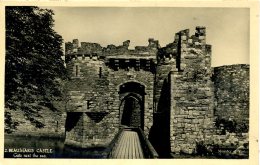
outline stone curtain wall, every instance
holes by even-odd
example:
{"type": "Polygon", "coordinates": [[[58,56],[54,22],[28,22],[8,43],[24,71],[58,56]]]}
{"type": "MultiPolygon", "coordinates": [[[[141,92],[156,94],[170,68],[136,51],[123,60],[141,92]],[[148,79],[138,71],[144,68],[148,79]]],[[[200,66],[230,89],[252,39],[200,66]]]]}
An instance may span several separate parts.
{"type": "Polygon", "coordinates": [[[82,145],[84,147],[101,144],[106,145],[110,142],[119,128],[119,114],[118,109],[119,103],[117,89],[109,81],[109,72],[104,63],[96,58],[87,57],[83,59],[79,57],[80,58],[74,58],[69,62],[67,64],[67,68],[69,72],[71,78],[67,84],[68,94],[67,112],[81,113],[79,120],[75,123],[75,127],[72,128],[66,132],[66,144],[73,144],[73,140],[77,146],[82,145]],[[76,76],[76,65],[78,70],[76,76]]]}
{"type": "MultiPolygon", "coordinates": [[[[84,112],[74,112],[72,116],[70,117],[73,117],[77,119],[77,120],[73,122],[73,125],[69,127],[70,126],[67,127],[65,143],[69,145],[71,145],[79,147],[90,147],[94,146],[95,147],[108,145],[112,139],[113,137],[113,127],[110,126],[114,124],[108,119],[111,119],[111,117],[105,117],[102,121],[98,122],[94,119],[93,114],[84,112]]],[[[101,117],[100,113],[95,116],[97,118],[101,118],[101,117]]],[[[69,117],[69,113],[67,119],[68,121],[69,117]]]]}
{"type": "Polygon", "coordinates": [[[84,59],[80,58],[74,58],[71,62],[67,63],[67,69],[70,74],[69,77],[72,77],[67,84],[67,88],[69,91],[70,100],[69,105],[74,107],[67,107],[67,111],[81,112],[84,111],[106,111],[111,109],[107,104],[115,98],[109,98],[109,93],[108,91],[109,87],[108,74],[108,70],[105,70],[104,62],[97,60],[97,58],[91,58],[87,57],[84,59]],[[77,74],[79,75],[76,75],[76,69],[78,69],[77,74]],[[101,71],[103,73],[100,73],[100,69],[101,71]]]}
{"type": "Polygon", "coordinates": [[[225,66],[215,67],[214,70],[214,74],[213,78],[215,89],[215,115],[221,119],[235,121],[238,125],[245,124],[248,128],[249,124],[249,65],[243,64],[238,64],[236,65],[225,66]]]}
{"type": "Polygon", "coordinates": [[[212,133],[213,121],[213,99],[214,95],[213,90],[213,84],[211,80],[212,71],[211,66],[211,50],[209,45],[206,45],[206,29],[203,27],[197,27],[195,35],[189,36],[189,30],[180,31],[175,37],[175,45],[178,46],[174,49],[177,53],[176,58],[176,65],[172,67],[172,71],[169,75],[171,87],[171,98],[170,103],[171,105],[170,133],[171,151],[177,154],[181,152],[190,154],[195,152],[196,142],[197,141],[206,137],[204,136],[212,133]]]}
{"type": "MultiPolygon", "coordinates": [[[[70,53],[75,52],[74,54],[68,54],[66,61],[67,68],[71,78],[70,79],[67,84],[68,95],[67,97],[68,101],[66,107],[68,114],[67,120],[69,120],[69,112],[79,113],[80,117],[75,121],[74,125],[68,127],[66,131],[66,143],[84,147],[96,145],[107,145],[118,131],[120,124],[120,105],[124,98],[119,95],[119,90],[120,86],[128,82],[135,82],[145,87],[144,104],[144,115],[142,116],[144,123],[144,131],[147,136],[148,134],[153,122],[153,90],[154,76],[151,70],[145,70],[148,66],[150,69],[150,59],[147,60],[145,64],[145,59],[141,59],[134,65],[130,62],[128,58],[122,57],[118,60],[111,56],[115,53],[124,53],[134,54],[134,59],[137,58],[139,52],[144,52],[151,49],[147,48],[143,50],[128,50],[127,42],[123,42],[123,46],[112,49],[119,49],[119,52],[106,49],[101,53],[100,53],[99,49],[91,49],[99,44],[83,44],[86,48],[79,47],[75,49],[78,45],[70,43],[70,47],[65,49],[70,53]],[[145,65],[145,69],[141,66],[145,65]],[[122,62],[126,62],[123,65],[122,62]]],[[[153,53],[153,58],[156,56],[153,53]]]]}

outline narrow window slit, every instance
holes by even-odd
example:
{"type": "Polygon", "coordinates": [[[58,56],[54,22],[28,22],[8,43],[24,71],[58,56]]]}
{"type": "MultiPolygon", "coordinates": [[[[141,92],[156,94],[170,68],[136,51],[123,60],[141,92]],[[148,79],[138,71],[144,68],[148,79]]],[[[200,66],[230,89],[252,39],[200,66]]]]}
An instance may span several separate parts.
{"type": "Polygon", "coordinates": [[[101,78],[102,74],[102,67],[99,67],[99,78],[101,78]]]}
{"type": "Polygon", "coordinates": [[[78,75],[78,65],[76,65],[75,72],[76,78],[78,75]]]}

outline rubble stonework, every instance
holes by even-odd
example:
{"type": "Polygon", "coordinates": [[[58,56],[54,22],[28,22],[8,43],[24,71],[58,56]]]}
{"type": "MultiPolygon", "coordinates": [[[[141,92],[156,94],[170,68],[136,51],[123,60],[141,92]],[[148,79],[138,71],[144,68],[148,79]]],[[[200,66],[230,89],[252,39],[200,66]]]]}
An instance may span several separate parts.
{"type": "Polygon", "coordinates": [[[196,140],[203,139],[204,134],[210,134],[213,121],[213,99],[214,95],[213,90],[213,84],[211,80],[212,73],[211,62],[210,46],[205,44],[205,28],[198,27],[200,28],[196,28],[196,32],[195,36],[189,36],[189,30],[182,31],[176,35],[176,44],[181,46],[177,47],[177,52],[180,52],[179,57],[181,64],[173,68],[169,75],[170,81],[170,90],[171,98],[170,102],[171,106],[170,108],[171,114],[170,126],[171,140],[171,150],[177,153],[181,151],[187,153],[193,153],[196,146],[196,140]]]}
{"type": "Polygon", "coordinates": [[[101,53],[92,48],[99,44],[92,43],[76,52],[67,56],[67,61],[66,65],[71,77],[70,81],[67,83],[68,93],[70,99],[67,105],[68,119],[72,113],[79,113],[81,114],[77,122],[74,123],[75,127],[71,126],[72,128],[67,130],[66,135],[66,143],[80,145],[79,143],[84,144],[85,147],[100,144],[107,145],[118,131],[119,130],[120,120],[122,118],[123,108],[122,104],[124,100],[131,92],[141,97],[142,102],[141,109],[143,106],[142,114],[143,118],[141,123],[145,133],[148,134],[153,122],[153,88],[154,74],[153,74],[155,66],[154,61],[156,57],[156,53],[152,46],[148,46],[142,50],[128,50],[129,41],[125,41],[122,46],[117,47],[109,46],[103,49],[104,54],[101,53]],[[128,82],[143,86],[145,90],[143,94],[138,92],[130,91],[123,92],[119,89],[126,84],[126,87],[128,82]],[[98,116],[101,114],[100,119],[95,120],[92,115],[98,116]]]}
{"type": "Polygon", "coordinates": [[[215,107],[215,115],[222,119],[235,121],[239,125],[245,125],[248,129],[249,119],[249,110],[248,112],[249,106],[249,65],[244,64],[242,65],[236,65],[228,66],[214,67],[214,75],[213,77],[215,89],[215,103],[214,101],[215,107]]]}
{"type": "Polygon", "coordinates": [[[164,47],[160,47],[159,42],[153,39],[148,40],[148,46],[138,46],[133,49],[128,49],[130,42],[129,40],[125,41],[120,46],[110,45],[103,47],[96,43],[81,42],[81,47],[77,39],[65,44],[66,56],[66,64],[70,79],[67,83],[68,95],[68,101],[66,106],[67,114],[67,119],[65,128],[66,132],[66,143],[83,147],[106,145],[111,141],[122,125],[135,126],[139,126],[143,129],[145,134],[151,141],[153,145],[164,138],[157,135],[165,136],[168,140],[170,144],[170,152],[177,153],[183,152],[190,154],[196,152],[196,142],[214,134],[216,129],[214,124],[214,120],[217,115],[228,118],[231,117],[248,124],[249,104],[248,94],[249,88],[249,76],[248,65],[238,65],[214,68],[211,67],[211,45],[206,44],[206,27],[196,27],[196,33],[190,36],[188,29],[181,31],[175,35],[174,41],[164,47]],[[131,106],[134,108],[132,115],[127,108],[131,106]],[[214,72],[215,78],[211,79],[214,72]],[[227,85],[227,81],[232,82],[227,85]],[[169,132],[164,134],[162,131],[169,132]]]}

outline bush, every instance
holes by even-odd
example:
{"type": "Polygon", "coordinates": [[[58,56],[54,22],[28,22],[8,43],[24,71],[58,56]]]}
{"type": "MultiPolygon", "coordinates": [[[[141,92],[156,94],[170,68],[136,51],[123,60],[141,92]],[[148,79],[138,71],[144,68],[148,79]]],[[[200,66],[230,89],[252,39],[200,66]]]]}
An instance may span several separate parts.
{"type": "Polygon", "coordinates": [[[220,130],[222,135],[224,135],[227,133],[225,132],[236,133],[247,133],[249,129],[247,124],[243,123],[236,124],[238,123],[234,120],[229,119],[229,120],[218,117],[217,117],[215,121],[215,126],[220,130]]]}

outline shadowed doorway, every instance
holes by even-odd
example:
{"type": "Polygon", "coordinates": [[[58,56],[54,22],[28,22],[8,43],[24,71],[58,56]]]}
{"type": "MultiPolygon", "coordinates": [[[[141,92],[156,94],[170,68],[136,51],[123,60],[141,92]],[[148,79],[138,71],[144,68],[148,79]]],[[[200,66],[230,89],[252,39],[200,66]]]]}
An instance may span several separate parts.
{"type": "Polygon", "coordinates": [[[126,126],[133,127],[141,127],[141,109],[140,102],[135,97],[129,96],[125,98],[123,102],[123,111],[121,120],[121,124],[126,126]]]}
{"type": "Polygon", "coordinates": [[[145,91],[144,86],[138,83],[134,82],[129,82],[120,86],[120,90],[119,92],[121,100],[120,113],[120,122],[121,126],[134,127],[139,127],[143,130],[144,124],[144,96],[145,94],[144,89],[145,91]]]}

